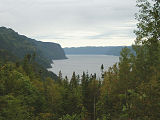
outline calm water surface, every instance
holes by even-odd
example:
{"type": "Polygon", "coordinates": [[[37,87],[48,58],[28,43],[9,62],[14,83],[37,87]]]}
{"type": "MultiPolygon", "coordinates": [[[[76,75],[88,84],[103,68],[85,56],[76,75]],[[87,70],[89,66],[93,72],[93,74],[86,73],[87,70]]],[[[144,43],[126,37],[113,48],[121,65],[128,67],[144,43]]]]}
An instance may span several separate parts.
{"type": "Polygon", "coordinates": [[[49,71],[51,71],[57,74],[57,76],[60,70],[61,70],[63,77],[68,76],[66,77],[71,78],[72,75],[75,70],[76,75],[77,74],[82,75],[83,71],[86,72],[90,73],[89,74],[93,73],[92,74],[96,73],[99,78],[101,75],[101,69],[100,69],[102,64],[104,65],[104,69],[106,69],[106,70],[115,63],[119,61],[119,57],[115,56],[105,55],[67,55],[68,59],[64,60],[53,60],[52,68],[49,68],[49,71]]]}

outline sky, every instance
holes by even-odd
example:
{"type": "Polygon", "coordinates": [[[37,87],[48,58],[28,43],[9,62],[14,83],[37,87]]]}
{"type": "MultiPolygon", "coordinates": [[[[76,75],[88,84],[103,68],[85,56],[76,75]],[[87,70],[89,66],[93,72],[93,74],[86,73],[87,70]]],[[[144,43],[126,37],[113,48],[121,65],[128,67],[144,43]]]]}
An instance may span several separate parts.
{"type": "Polygon", "coordinates": [[[136,21],[134,15],[137,11],[136,0],[0,0],[0,26],[8,27],[13,29],[20,34],[27,35],[25,36],[41,41],[48,42],[52,42],[59,43],[63,47],[69,47],[90,46],[119,46],[124,45],[128,46],[134,44],[135,36],[133,32],[136,28],[136,21]]]}

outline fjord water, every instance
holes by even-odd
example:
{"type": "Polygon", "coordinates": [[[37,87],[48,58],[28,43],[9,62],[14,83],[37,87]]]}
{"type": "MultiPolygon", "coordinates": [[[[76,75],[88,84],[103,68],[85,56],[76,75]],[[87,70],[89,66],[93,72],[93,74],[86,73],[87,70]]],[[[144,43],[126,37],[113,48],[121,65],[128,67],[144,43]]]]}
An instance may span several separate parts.
{"type": "Polygon", "coordinates": [[[104,66],[104,70],[106,70],[114,64],[119,61],[119,57],[118,56],[104,55],[67,55],[67,58],[69,59],[61,60],[53,60],[53,64],[51,64],[52,68],[47,69],[57,74],[58,75],[60,70],[62,72],[62,76],[64,77],[66,76],[70,79],[74,71],[77,74],[75,75],[79,74],[81,76],[83,72],[89,72],[87,73],[92,74],[96,73],[97,77],[101,77],[101,67],[102,63],[104,66]]]}

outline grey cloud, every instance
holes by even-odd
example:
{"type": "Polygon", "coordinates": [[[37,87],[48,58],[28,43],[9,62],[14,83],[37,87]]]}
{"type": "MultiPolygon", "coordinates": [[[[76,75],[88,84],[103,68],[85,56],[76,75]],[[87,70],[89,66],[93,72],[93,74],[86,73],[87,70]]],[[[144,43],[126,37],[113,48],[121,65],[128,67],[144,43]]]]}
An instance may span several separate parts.
{"type": "MultiPolygon", "coordinates": [[[[76,39],[86,39],[88,45],[88,40],[95,39],[99,39],[112,37],[119,36],[123,34],[127,36],[133,36],[132,32],[135,27],[136,22],[129,25],[125,24],[131,21],[134,21],[134,14],[138,8],[135,8],[135,0],[95,0],[15,0],[17,1],[9,0],[0,0],[0,25],[3,26],[10,27],[21,33],[34,38],[46,41],[46,39],[53,42],[61,39],[66,40],[75,41],[76,37],[79,37],[76,39]],[[95,35],[79,35],[75,36],[72,34],[76,31],[93,32],[98,33],[95,35]],[[65,35],[66,32],[71,34],[69,35],[65,35]]],[[[63,44],[62,42],[62,46],[68,46],[67,43],[63,44]]],[[[125,43],[128,44],[130,43],[125,43]]]]}

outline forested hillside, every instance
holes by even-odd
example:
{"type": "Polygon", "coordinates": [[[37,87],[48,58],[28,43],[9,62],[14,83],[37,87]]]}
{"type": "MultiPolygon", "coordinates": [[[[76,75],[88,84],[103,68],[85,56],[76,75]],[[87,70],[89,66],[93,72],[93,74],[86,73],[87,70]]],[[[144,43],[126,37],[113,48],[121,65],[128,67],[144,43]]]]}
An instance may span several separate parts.
{"type": "MultiPolygon", "coordinates": [[[[82,55],[94,55],[92,54],[97,55],[109,55],[120,56],[120,53],[121,51],[125,46],[107,46],[105,47],[78,47],[64,48],[65,53],[67,54],[82,55]]],[[[132,47],[130,46],[126,46],[127,47],[130,49],[132,49],[132,47]]]]}
{"type": "Polygon", "coordinates": [[[84,72],[82,76],[76,75],[73,71],[73,76],[69,81],[67,77],[63,78],[60,71],[58,78],[54,78],[47,71],[43,71],[35,61],[35,54],[27,54],[20,62],[12,61],[12,62],[3,60],[3,58],[7,59],[13,55],[5,51],[3,53],[4,57],[0,57],[0,120],[160,120],[159,110],[160,112],[160,25],[160,2],[155,0],[151,3],[146,0],[139,0],[138,4],[139,12],[136,16],[137,20],[138,20],[137,29],[135,33],[137,37],[135,43],[132,47],[136,54],[133,54],[127,47],[123,48],[120,54],[119,62],[114,65],[105,71],[101,65],[102,79],[97,79],[96,74],[92,75],[84,72]]]}
{"type": "Polygon", "coordinates": [[[45,67],[49,67],[53,59],[66,59],[64,51],[59,44],[53,43],[43,42],[37,41],[33,39],[27,38],[27,37],[23,35],[19,35],[18,33],[11,29],[3,27],[0,27],[0,50],[3,50],[8,51],[15,56],[22,59],[26,54],[36,53],[36,61],[40,64],[45,67]]]}

